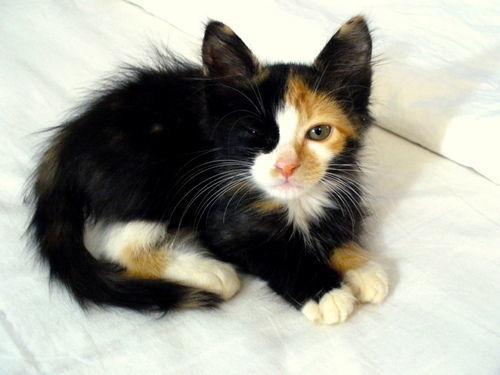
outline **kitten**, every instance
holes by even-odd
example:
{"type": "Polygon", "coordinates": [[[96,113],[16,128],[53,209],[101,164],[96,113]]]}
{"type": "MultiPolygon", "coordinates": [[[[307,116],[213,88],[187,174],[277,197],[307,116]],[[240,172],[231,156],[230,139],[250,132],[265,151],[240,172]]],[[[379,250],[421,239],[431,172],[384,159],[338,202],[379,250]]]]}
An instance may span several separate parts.
{"type": "Polygon", "coordinates": [[[386,274],[357,244],[363,216],[357,157],[364,134],[372,121],[368,109],[371,81],[371,37],[363,17],[355,17],[341,27],[311,65],[289,64],[261,65],[240,38],[226,25],[213,21],[207,25],[202,47],[202,68],[171,57],[164,59],[159,68],[139,68],[93,100],[80,114],[58,128],[36,171],[33,193],[36,205],[30,226],[42,258],[49,264],[51,277],[63,283],[84,307],[90,303],[119,306],[142,311],[164,311],[184,307],[212,307],[236,294],[240,286],[236,268],[264,279],[273,290],[315,322],[330,324],[342,322],[351,314],[355,301],[380,303],[389,291],[386,274]]]}

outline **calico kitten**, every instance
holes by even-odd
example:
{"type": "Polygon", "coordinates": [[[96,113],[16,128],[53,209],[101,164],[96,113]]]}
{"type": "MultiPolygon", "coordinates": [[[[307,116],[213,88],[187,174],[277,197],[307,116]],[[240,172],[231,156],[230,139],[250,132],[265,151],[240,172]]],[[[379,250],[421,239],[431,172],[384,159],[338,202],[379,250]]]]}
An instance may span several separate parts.
{"type": "Polygon", "coordinates": [[[90,303],[119,306],[142,311],[165,311],[182,307],[210,307],[233,296],[241,286],[235,268],[263,278],[273,290],[314,321],[329,324],[345,321],[356,301],[378,303],[386,297],[388,289],[386,273],[357,245],[363,215],[357,158],[363,136],[371,121],[368,108],[371,82],[371,38],[364,18],[355,17],[342,26],[320,53],[312,65],[288,64],[262,65],[242,41],[227,25],[213,21],[207,25],[202,48],[202,68],[168,57],[156,68],[139,68],[92,101],[79,115],[59,127],[37,168],[33,190],[36,204],[31,226],[41,257],[49,264],[51,277],[63,283],[84,307],[90,303]]]}

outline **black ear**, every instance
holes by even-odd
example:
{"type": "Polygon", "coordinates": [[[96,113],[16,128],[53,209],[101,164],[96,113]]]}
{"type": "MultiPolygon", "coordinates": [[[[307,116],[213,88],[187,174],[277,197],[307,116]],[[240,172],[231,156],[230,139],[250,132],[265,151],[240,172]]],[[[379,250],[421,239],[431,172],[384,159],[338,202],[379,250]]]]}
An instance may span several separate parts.
{"type": "Polygon", "coordinates": [[[240,38],[227,26],[221,22],[211,21],[206,27],[202,48],[202,57],[205,74],[209,77],[236,81],[244,77],[251,78],[258,72],[259,68],[258,60],[240,38]]]}
{"type": "Polygon", "coordinates": [[[328,42],[319,54],[314,62],[313,66],[321,72],[324,76],[323,80],[328,80],[332,84],[339,88],[343,95],[347,95],[354,105],[359,109],[367,106],[370,92],[372,71],[371,69],[372,43],[370,33],[364,17],[358,16],[352,18],[341,27],[328,42]]]}

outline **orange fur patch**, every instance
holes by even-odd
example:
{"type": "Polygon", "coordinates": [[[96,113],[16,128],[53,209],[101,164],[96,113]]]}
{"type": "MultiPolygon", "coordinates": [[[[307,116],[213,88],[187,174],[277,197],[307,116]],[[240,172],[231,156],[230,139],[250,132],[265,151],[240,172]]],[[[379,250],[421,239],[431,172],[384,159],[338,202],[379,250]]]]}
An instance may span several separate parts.
{"type": "Polygon", "coordinates": [[[369,254],[358,245],[353,242],[351,242],[334,250],[330,258],[330,264],[334,269],[344,275],[349,270],[358,268],[370,260],[369,254]]]}
{"type": "Polygon", "coordinates": [[[324,173],[324,169],[321,163],[313,151],[306,147],[302,147],[299,152],[298,156],[301,166],[300,170],[298,172],[300,176],[301,183],[312,184],[316,183],[319,177],[324,173]]]}
{"type": "Polygon", "coordinates": [[[145,248],[133,244],[125,248],[120,255],[121,261],[126,267],[125,276],[147,279],[157,279],[161,278],[167,265],[166,254],[164,250],[145,248]]]}
{"type": "MultiPolygon", "coordinates": [[[[356,127],[352,124],[340,106],[326,94],[312,90],[301,77],[292,72],[288,79],[285,100],[296,109],[298,116],[298,122],[295,134],[294,148],[298,162],[301,166],[295,174],[301,183],[313,184],[321,178],[325,171],[327,160],[326,155],[332,156],[341,152],[345,146],[348,137],[356,138],[358,136],[356,127]],[[332,129],[330,134],[325,140],[319,141],[309,140],[305,134],[313,127],[321,124],[330,125],[332,129]]],[[[270,172],[277,174],[278,170],[270,172]]]]}
{"type": "Polygon", "coordinates": [[[331,148],[337,148],[339,142],[347,137],[357,137],[356,129],[350,122],[338,104],[327,95],[323,93],[314,91],[297,75],[291,73],[288,80],[287,89],[285,96],[286,101],[293,105],[297,110],[300,116],[300,126],[302,130],[301,134],[305,134],[305,132],[315,125],[324,124],[331,125],[333,129],[332,134],[328,138],[321,142],[327,143],[331,148]]]}

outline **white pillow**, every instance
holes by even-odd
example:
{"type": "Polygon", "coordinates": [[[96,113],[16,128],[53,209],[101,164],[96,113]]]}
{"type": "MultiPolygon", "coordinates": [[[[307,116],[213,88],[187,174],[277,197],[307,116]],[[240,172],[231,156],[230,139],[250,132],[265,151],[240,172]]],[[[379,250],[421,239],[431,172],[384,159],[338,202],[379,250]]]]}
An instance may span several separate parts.
{"type": "Polygon", "coordinates": [[[379,124],[397,134],[459,163],[472,168],[496,183],[500,183],[500,148],[497,143],[500,138],[500,34],[499,23],[500,3],[483,5],[479,2],[460,1],[451,6],[445,4],[440,8],[434,6],[427,8],[420,2],[413,7],[407,7],[404,17],[376,12],[373,22],[377,29],[384,29],[379,36],[383,45],[381,62],[377,68],[374,83],[373,110],[379,124]]]}

